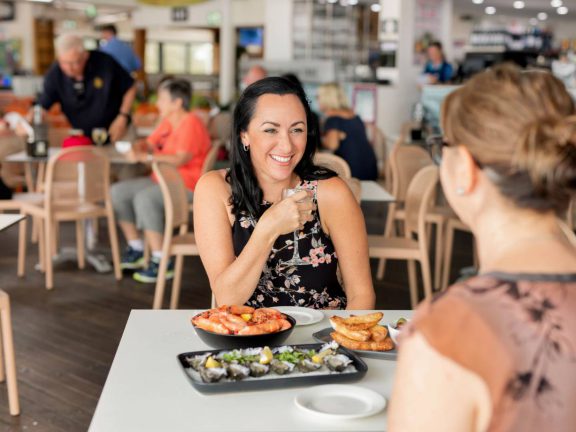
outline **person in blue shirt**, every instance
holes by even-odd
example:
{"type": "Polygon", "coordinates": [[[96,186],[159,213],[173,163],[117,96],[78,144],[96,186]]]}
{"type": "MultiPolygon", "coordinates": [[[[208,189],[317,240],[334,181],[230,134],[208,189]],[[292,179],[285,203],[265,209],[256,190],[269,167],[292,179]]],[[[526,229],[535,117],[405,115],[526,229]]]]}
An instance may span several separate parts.
{"type": "Polygon", "coordinates": [[[423,73],[426,77],[426,84],[444,84],[449,82],[453,75],[453,67],[445,59],[441,42],[432,42],[427,49],[427,54],[428,60],[425,66],[423,73]]]}
{"type": "Polygon", "coordinates": [[[141,68],[141,62],[132,49],[128,44],[122,41],[117,38],[117,28],[113,25],[105,25],[100,28],[102,38],[106,41],[101,48],[101,51],[110,55],[131,75],[141,68]]]}

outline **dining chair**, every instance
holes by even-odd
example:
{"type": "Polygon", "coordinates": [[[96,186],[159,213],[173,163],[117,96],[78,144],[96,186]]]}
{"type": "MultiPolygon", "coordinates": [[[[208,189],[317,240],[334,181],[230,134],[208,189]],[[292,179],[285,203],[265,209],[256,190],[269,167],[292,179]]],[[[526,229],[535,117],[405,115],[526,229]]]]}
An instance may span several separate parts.
{"type": "Polygon", "coordinates": [[[427,243],[426,215],[433,202],[434,195],[438,180],[438,168],[433,165],[422,167],[411,181],[405,197],[405,219],[404,236],[387,237],[368,235],[369,256],[373,258],[406,260],[408,264],[408,272],[412,308],[416,306],[418,299],[415,261],[419,261],[422,272],[425,296],[429,297],[432,293],[432,285],[429,256],[427,243]],[[413,239],[416,234],[417,239],[413,239]]]}
{"type": "Polygon", "coordinates": [[[232,114],[227,111],[221,111],[210,119],[208,126],[209,135],[213,141],[217,141],[223,146],[227,147],[230,139],[232,127],[232,114]]]}
{"type": "Polygon", "coordinates": [[[176,256],[175,267],[170,304],[170,309],[176,309],[179,301],[184,256],[194,256],[199,254],[193,233],[188,232],[189,215],[186,188],[184,183],[176,167],[168,163],[162,162],[154,162],[152,168],[158,180],[162,194],[165,212],[165,225],[162,249],[162,257],[160,262],[152,309],[161,309],[163,303],[166,280],[167,267],[171,256],[176,256]],[[176,229],[178,234],[173,234],[176,229]]]}
{"type": "MultiPolygon", "coordinates": [[[[106,218],[108,227],[115,276],[118,281],[122,278],[118,240],[114,214],[109,192],[110,164],[108,157],[102,150],[91,146],[65,148],[53,156],[48,160],[44,190],[44,200],[39,203],[23,203],[22,213],[39,219],[39,250],[41,270],[45,272],[45,282],[47,290],[54,287],[52,258],[55,247],[55,237],[60,223],[68,221],[76,223],[76,238],[79,268],[83,270],[85,266],[84,221],[106,218]]],[[[18,264],[20,269],[24,267],[24,260],[18,264]]],[[[25,257],[25,250],[19,256],[25,257]]]]}
{"type": "MultiPolygon", "coordinates": [[[[471,232],[470,227],[463,222],[458,217],[454,217],[447,220],[445,231],[444,248],[444,255],[442,261],[442,274],[441,289],[444,290],[448,287],[450,279],[450,274],[452,261],[453,245],[454,235],[456,231],[471,232]]],[[[477,268],[477,252],[473,244],[474,256],[474,264],[477,268]]]]}
{"type": "Polygon", "coordinates": [[[347,162],[342,158],[331,153],[319,152],[314,155],[314,162],[315,164],[332,170],[337,173],[340,178],[349,186],[357,202],[360,203],[361,197],[361,182],[356,178],[352,177],[351,170],[347,162]]]}
{"type": "Polygon", "coordinates": [[[9,411],[12,416],[20,415],[20,411],[16,370],[15,353],[14,349],[12,325],[11,317],[10,300],[8,294],[0,289],[0,313],[1,335],[0,346],[1,344],[0,357],[0,382],[6,380],[9,406],[9,411]]]}

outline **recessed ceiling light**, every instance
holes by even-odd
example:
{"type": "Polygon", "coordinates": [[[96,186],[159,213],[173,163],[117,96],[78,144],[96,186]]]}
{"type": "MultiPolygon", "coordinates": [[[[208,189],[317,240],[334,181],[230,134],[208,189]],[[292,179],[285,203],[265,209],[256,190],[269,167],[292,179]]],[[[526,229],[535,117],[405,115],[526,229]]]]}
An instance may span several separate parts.
{"type": "Polygon", "coordinates": [[[518,1],[514,1],[513,6],[516,9],[523,9],[525,6],[525,2],[521,0],[516,0],[518,1]]]}
{"type": "Polygon", "coordinates": [[[489,15],[494,15],[496,12],[496,8],[491,6],[489,6],[485,8],[485,13],[489,15]]]}
{"type": "Polygon", "coordinates": [[[562,7],[558,7],[557,10],[556,10],[559,15],[566,15],[568,12],[568,8],[564,6],[560,6],[562,7]]]}
{"type": "Polygon", "coordinates": [[[348,0],[348,4],[351,5],[356,5],[358,4],[358,0],[348,0]]]}
{"type": "Polygon", "coordinates": [[[543,21],[547,19],[548,17],[547,13],[543,12],[537,14],[537,18],[541,21],[543,21]]]}
{"type": "Polygon", "coordinates": [[[551,6],[556,8],[561,6],[563,5],[563,1],[561,0],[551,0],[550,5],[551,3],[551,6]]]}
{"type": "Polygon", "coordinates": [[[381,5],[379,3],[375,3],[370,6],[370,7],[372,11],[376,13],[381,11],[381,5]]]}
{"type": "Polygon", "coordinates": [[[536,26],[538,23],[538,19],[536,18],[532,18],[529,20],[529,24],[533,26],[536,26]]]}
{"type": "Polygon", "coordinates": [[[481,4],[485,1],[483,0],[473,0],[471,1],[475,4],[481,4]]]}

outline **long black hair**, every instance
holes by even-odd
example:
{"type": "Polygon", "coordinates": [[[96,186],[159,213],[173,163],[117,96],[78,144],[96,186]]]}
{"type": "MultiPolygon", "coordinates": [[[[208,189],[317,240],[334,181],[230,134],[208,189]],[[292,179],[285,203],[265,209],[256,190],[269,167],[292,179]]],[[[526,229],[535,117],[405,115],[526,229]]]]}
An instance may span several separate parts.
{"type": "Polygon", "coordinates": [[[303,105],[306,115],[307,125],[307,141],[305,150],[302,158],[293,171],[303,180],[318,180],[331,178],[338,175],[331,170],[313,165],[313,158],[320,139],[317,127],[312,119],[312,114],[309,104],[302,86],[281,77],[269,77],[258,81],[246,88],[240,97],[234,111],[231,141],[231,167],[226,176],[226,180],[231,186],[232,194],[230,200],[233,214],[247,213],[257,218],[261,213],[260,205],[263,199],[263,193],[255,175],[250,156],[250,152],[243,149],[241,138],[241,133],[247,131],[249,123],[253,118],[257,101],[264,94],[287,95],[295,95],[303,105]]]}

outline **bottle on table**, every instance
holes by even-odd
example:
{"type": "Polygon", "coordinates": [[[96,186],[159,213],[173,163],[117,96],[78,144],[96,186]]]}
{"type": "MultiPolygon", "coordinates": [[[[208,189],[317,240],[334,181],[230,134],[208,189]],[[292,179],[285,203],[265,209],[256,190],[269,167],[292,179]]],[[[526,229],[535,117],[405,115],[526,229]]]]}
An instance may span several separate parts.
{"type": "Polygon", "coordinates": [[[36,102],[33,107],[32,135],[31,133],[27,139],[27,152],[30,157],[47,157],[49,144],[48,141],[48,125],[43,120],[42,106],[36,102]]]}

